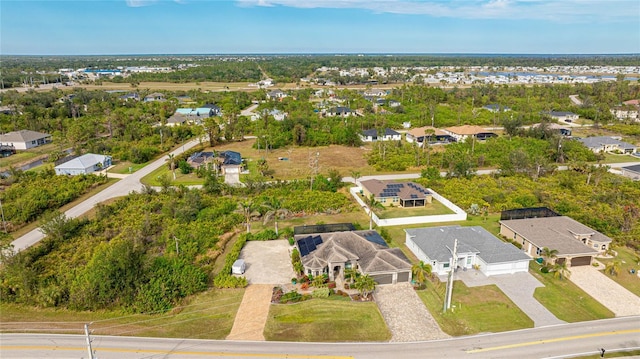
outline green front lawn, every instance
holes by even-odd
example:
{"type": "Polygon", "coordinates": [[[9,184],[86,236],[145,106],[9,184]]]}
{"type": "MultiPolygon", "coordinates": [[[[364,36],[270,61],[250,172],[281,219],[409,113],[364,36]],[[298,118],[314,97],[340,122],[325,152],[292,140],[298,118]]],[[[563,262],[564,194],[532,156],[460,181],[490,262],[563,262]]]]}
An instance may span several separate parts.
{"type": "Polygon", "coordinates": [[[426,216],[435,215],[454,214],[454,212],[448,208],[438,201],[434,199],[431,204],[427,204],[426,206],[422,207],[405,208],[401,207],[385,207],[385,209],[376,211],[376,215],[381,219],[400,218],[405,217],[426,216]]]}
{"type": "Polygon", "coordinates": [[[453,336],[469,335],[486,332],[500,332],[528,328],[532,328],[535,323],[523,312],[495,285],[468,288],[462,281],[454,281],[452,303],[453,309],[443,314],[445,283],[435,284],[428,281],[426,289],[417,291],[419,296],[432,314],[442,330],[446,333],[453,336]]]}
{"type": "Polygon", "coordinates": [[[616,258],[610,259],[606,259],[598,258],[604,265],[615,260],[619,260],[621,263],[620,269],[618,274],[613,276],[605,272],[607,276],[631,292],[640,297],[640,277],[637,275],[640,270],[640,254],[636,252],[632,249],[627,247],[615,247],[614,249],[618,254],[616,258]],[[629,273],[633,269],[635,270],[635,274],[629,273]]]}
{"type": "Polygon", "coordinates": [[[144,167],[150,163],[156,159],[145,163],[137,164],[127,161],[118,161],[113,167],[108,170],[110,173],[125,174],[129,174],[137,171],[144,167]]]}
{"type": "Polygon", "coordinates": [[[350,342],[387,341],[392,337],[376,304],[372,302],[349,302],[326,299],[313,299],[294,304],[272,304],[265,328],[264,335],[267,340],[274,341],[323,342],[350,342]]]}
{"type": "Polygon", "coordinates": [[[575,322],[611,318],[615,316],[611,311],[594,299],[568,279],[560,280],[553,277],[553,273],[547,273],[545,274],[540,271],[541,266],[534,261],[531,261],[529,272],[542,283],[544,287],[535,288],[534,297],[537,300],[559,319],[568,322],[575,322]]]}
{"type": "Polygon", "coordinates": [[[226,289],[224,290],[211,290],[191,297],[169,312],[161,314],[132,314],[113,311],[79,312],[58,308],[36,308],[6,303],[0,304],[0,320],[3,324],[1,332],[51,332],[73,334],[80,334],[84,331],[82,323],[93,322],[90,327],[95,335],[115,335],[157,337],[192,338],[207,339],[225,339],[230,332],[244,293],[244,289],[226,289]]]}
{"type": "Polygon", "coordinates": [[[173,175],[171,170],[165,164],[149,174],[145,176],[141,179],[141,183],[152,186],[160,186],[161,184],[159,179],[163,176],[168,176],[171,180],[171,185],[183,185],[187,186],[194,185],[201,185],[205,182],[203,178],[198,178],[196,173],[182,174],[179,168],[175,170],[176,179],[173,181],[173,175]]]}

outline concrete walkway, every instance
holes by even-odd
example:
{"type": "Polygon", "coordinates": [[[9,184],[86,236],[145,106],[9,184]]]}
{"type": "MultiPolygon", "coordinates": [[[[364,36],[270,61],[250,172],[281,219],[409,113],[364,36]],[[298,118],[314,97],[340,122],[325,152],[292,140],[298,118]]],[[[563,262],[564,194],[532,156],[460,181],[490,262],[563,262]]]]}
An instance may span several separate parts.
{"type": "Polygon", "coordinates": [[[232,340],[266,341],[263,334],[269,311],[272,294],[273,285],[263,284],[254,284],[247,287],[244,294],[242,302],[236,315],[232,329],[226,339],[232,340]]]}
{"type": "Polygon", "coordinates": [[[538,327],[565,323],[554,315],[533,297],[534,292],[537,287],[544,287],[541,283],[530,274],[526,272],[498,275],[488,277],[477,270],[457,271],[455,279],[460,279],[469,287],[481,286],[495,284],[501,290],[530,318],[534,321],[534,326],[538,327]]]}
{"type": "MultiPolygon", "coordinates": [[[[570,267],[571,274],[569,278],[572,282],[610,310],[617,316],[625,316],[640,315],[640,298],[629,291],[608,277],[593,266],[570,267]]],[[[617,275],[624,275],[627,273],[621,273],[617,275]]]]}
{"type": "Polygon", "coordinates": [[[407,342],[433,340],[448,338],[449,336],[441,331],[437,323],[415,291],[409,283],[399,283],[395,285],[383,285],[377,286],[374,297],[385,321],[392,335],[390,342],[407,342]]]}

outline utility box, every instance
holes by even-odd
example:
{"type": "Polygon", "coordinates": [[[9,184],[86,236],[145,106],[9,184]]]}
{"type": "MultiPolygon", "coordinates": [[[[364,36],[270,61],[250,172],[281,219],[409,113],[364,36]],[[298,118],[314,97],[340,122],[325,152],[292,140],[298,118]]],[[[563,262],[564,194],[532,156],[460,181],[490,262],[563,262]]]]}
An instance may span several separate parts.
{"type": "Polygon", "coordinates": [[[239,259],[235,261],[232,266],[232,274],[236,274],[240,275],[245,273],[246,265],[244,260],[243,259],[239,259]]]}

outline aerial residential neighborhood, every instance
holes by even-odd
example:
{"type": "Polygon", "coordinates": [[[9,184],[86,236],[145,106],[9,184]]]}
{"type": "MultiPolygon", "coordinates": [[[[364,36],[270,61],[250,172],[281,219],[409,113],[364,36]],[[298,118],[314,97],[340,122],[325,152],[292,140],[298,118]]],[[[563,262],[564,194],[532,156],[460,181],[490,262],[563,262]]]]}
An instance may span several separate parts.
{"type": "Polygon", "coordinates": [[[640,358],[640,39],[637,1],[478,1],[424,0],[370,1],[147,1],[66,2],[37,0],[2,2],[0,69],[0,358],[349,358],[353,359],[494,358],[640,358]]]}

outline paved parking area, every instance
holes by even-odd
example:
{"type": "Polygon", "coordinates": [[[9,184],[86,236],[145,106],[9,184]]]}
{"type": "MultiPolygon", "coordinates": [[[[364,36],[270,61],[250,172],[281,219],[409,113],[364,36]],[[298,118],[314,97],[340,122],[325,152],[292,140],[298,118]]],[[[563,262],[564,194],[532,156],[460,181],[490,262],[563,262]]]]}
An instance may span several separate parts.
{"type": "Polygon", "coordinates": [[[246,271],[244,275],[247,279],[249,284],[272,284],[274,285],[291,283],[291,278],[295,276],[290,257],[290,252],[292,248],[286,240],[273,240],[269,241],[248,241],[245,245],[240,254],[240,258],[244,259],[246,264],[246,271]]]}
{"type": "MultiPolygon", "coordinates": [[[[640,298],[629,291],[608,277],[593,266],[570,267],[571,274],[569,278],[572,282],[610,310],[617,316],[623,316],[640,315],[640,298]]],[[[618,275],[625,275],[623,273],[618,275]]]]}

